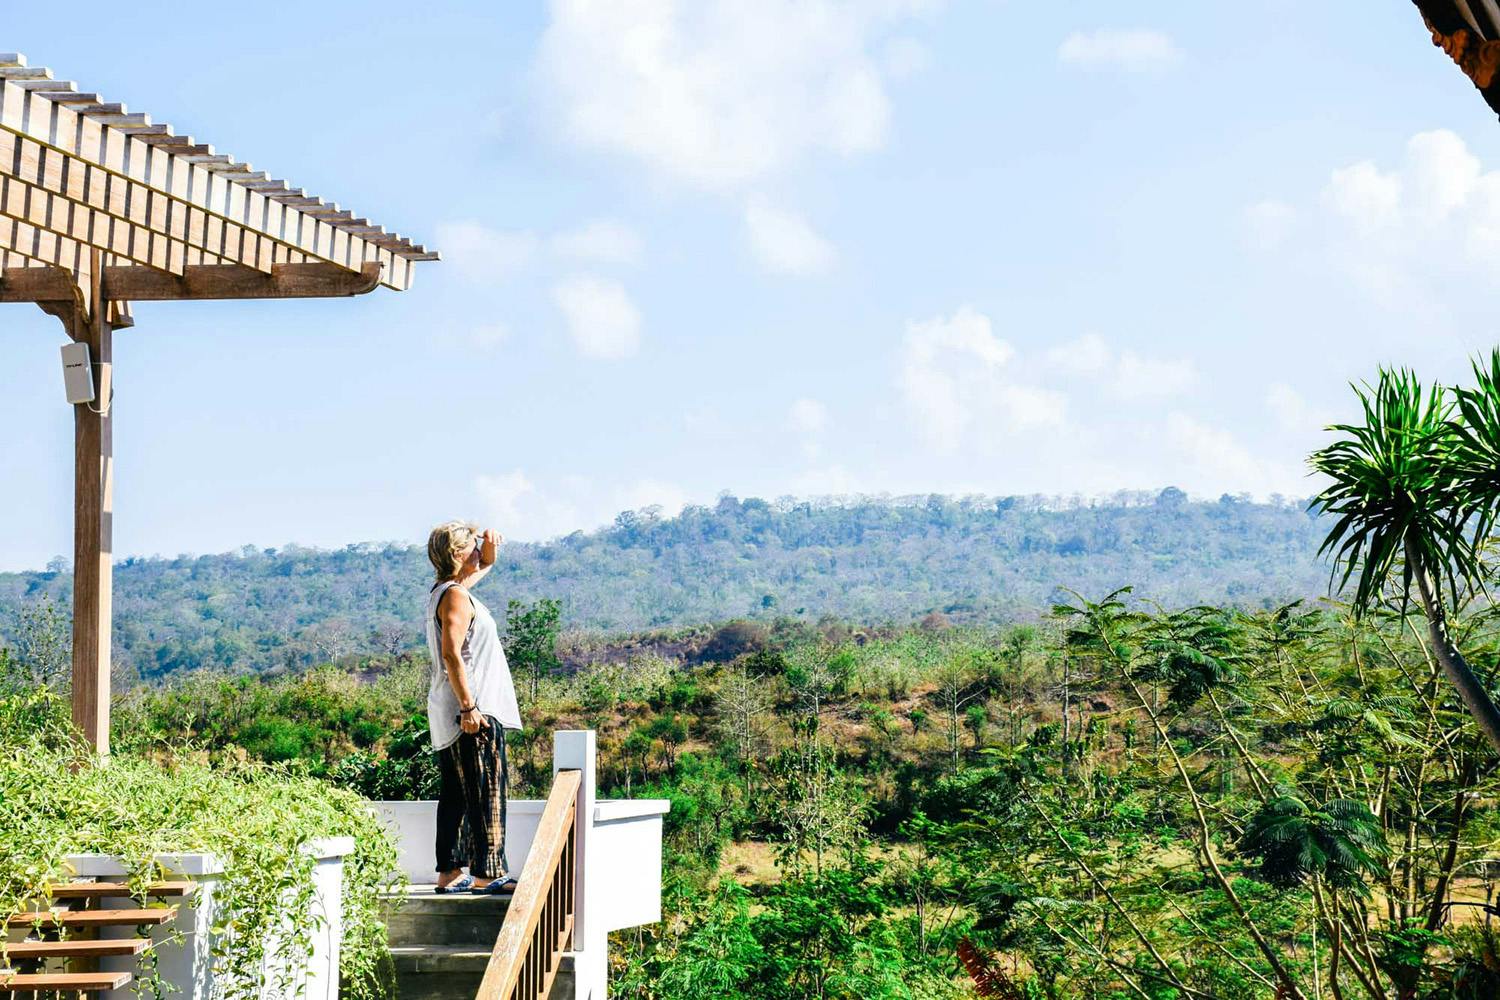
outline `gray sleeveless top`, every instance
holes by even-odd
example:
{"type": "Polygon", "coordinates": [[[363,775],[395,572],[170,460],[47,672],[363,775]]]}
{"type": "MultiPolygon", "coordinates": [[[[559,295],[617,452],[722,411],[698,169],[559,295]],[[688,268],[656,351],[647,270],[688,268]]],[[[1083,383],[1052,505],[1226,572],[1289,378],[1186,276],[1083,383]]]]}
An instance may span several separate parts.
{"type": "Polygon", "coordinates": [[[480,600],[454,581],[445,581],[432,589],[427,603],[426,633],[432,666],[428,698],[428,716],[433,748],[442,749],[457,740],[462,730],[455,718],[461,709],[442,660],[437,611],[441,597],[450,588],[456,587],[472,602],[474,615],[461,647],[470,694],[482,714],[493,717],[506,729],[522,729],[514,687],[493,616],[480,600]]]}

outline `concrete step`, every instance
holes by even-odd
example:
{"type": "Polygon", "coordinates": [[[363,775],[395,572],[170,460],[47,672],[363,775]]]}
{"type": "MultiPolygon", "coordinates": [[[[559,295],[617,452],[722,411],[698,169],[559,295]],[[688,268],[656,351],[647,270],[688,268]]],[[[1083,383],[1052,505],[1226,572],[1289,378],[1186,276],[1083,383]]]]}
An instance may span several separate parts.
{"type": "Polygon", "coordinates": [[[405,893],[385,894],[380,902],[392,949],[410,946],[478,946],[486,950],[492,947],[510,903],[510,894],[496,896],[461,894],[436,894],[428,887],[413,887],[405,893]]]}
{"type": "MultiPolygon", "coordinates": [[[[490,956],[489,948],[480,949],[468,946],[410,945],[392,947],[399,1000],[450,1000],[455,997],[473,997],[477,991],[490,956]]],[[[547,1000],[573,1000],[576,990],[576,979],[573,954],[564,954],[547,1000]]]]}
{"type": "Polygon", "coordinates": [[[483,973],[491,954],[490,947],[463,945],[406,945],[392,947],[391,952],[395,969],[398,975],[434,975],[447,973],[464,974],[483,973]]]}

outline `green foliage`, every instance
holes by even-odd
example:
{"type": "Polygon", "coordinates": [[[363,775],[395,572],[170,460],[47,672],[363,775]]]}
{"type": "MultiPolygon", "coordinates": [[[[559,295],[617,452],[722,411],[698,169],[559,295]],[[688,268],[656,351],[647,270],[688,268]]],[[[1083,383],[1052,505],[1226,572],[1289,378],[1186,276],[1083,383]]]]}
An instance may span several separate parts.
{"type": "MultiPolygon", "coordinates": [[[[1318,592],[1326,574],[1314,554],[1325,527],[1294,503],[1159,502],[1156,493],[1121,493],[1102,501],[1040,497],[921,497],[803,502],[727,498],[711,508],[689,506],[676,518],[637,516],[609,528],[542,544],[506,543],[478,593],[493,607],[557,598],[566,628],[620,631],[751,617],[773,643],[829,615],[869,622],[911,622],[934,610],[956,623],[1005,623],[1046,609],[1058,586],[1096,594],[1130,579],[1173,606],[1208,603],[1254,608],[1318,592]],[[770,607],[760,599],[769,591],[778,598],[770,607]]],[[[296,546],[203,556],[119,560],[115,575],[115,658],[147,680],[201,667],[237,672],[296,671],[331,661],[352,665],[365,656],[402,654],[421,641],[412,602],[430,583],[430,568],[422,547],[360,544],[328,551],[296,546]]],[[[45,595],[66,608],[72,576],[57,569],[0,575],[0,646],[14,643],[15,612],[45,595]]]]}
{"type": "Polygon", "coordinates": [[[561,665],[557,655],[557,644],[560,631],[561,605],[558,600],[543,597],[529,606],[513,598],[508,605],[504,643],[509,664],[518,676],[530,678],[531,698],[536,699],[541,677],[554,675],[561,665]]]}
{"type": "Polygon", "coordinates": [[[55,691],[65,690],[70,679],[71,663],[71,620],[66,610],[45,593],[21,603],[15,612],[10,630],[13,649],[0,645],[0,694],[24,693],[40,687],[55,691]]]}
{"type": "MultiPolygon", "coordinates": [[[[667,798],[664,921],[615,935],[612,992],[622,997],[966,996],[956,947],[968,938],[1024,996],[1069,1000],[1208,996],[1271,1000],[1280,981],[1328,998],[1334,974],[1345,997],[1369,996],[1360,974],[1391,995],[1456,1000],[1487,984],[1483,942],[1457,933],[1448,903],[1480,898],[1478,862],[1500,837],[1500,764],[1477,737],[1441,674],[1424,632],[1385,612],[1356,619],[1340,606],[1287,603],[1260,612],[1203,606],[1164,610],[1123,588],[1092,600],[1073,593],[1052,618],[1017,627],[779,623],[766,630],[766,644],[723,665],[700,655],[716,628],[570,641],[564,647],[583,664],[576,673],[544,677],[511,746],[520,796],[544,791],[547,733],[586,725],[599,730],[601,795],[667,798]],[[951,740],[978,730],[1004,725],[1004,738],[955,756],[951,740]]],[[[192,740],[216,753],[274,755],[295,740],[299,764],[373,797],[420,796],[429,772],[423,665],[366,670],[320,670],[265,682],[216,676],[131,695],[116,716],[144,739],[192,740]]],[[[1457,617],[1452,626],[1481,670],[1500,666],[1499,615],[1457,617]]],[[[48,718],[51,708],[15,707],[17,718],[48,718]]]]}
{"type": "Polygon", "coordinates": [[[1401,565],[1402,595],[1409,594],[1414,574],[1421,572],[1439,586],[1446,584],[1456,602],[1461,583],[1477,580],[1479,568],[1472,538],[1467,531],[1470,509],[1453,460],[1455,445],[1452,394],[1442,386],[1424,387],[1412,371],[1381,369],[1375,386],[1354,387],[1364,413],[1364,424],[1340,424],[1330,428],[1345,436],[1312,455],[1310,465],[1332,481],[1313,501],[1335,519],[1319,552],[1332,554],[1341,586],[1359,574],[1352,601],[1358,613],[1372,609],[1396,566],[1401,565]]]}
{"type": "Polygon", "coordinates": [[[1335,888],[1367,893],[1367,879],[1379,875],[1388,852],[1379,820],[1363,802],[1339,799],[1314,809],[1288,788],[1282,788],[1251,816],[1237,846],[1245,856],[1259,859],[1259,875],[1272,885],[1285,888],[1301,885],[1312,877],[1319,877],[1335,888]]]}
{"type": "Polygon", "coordinates": [[[47,885],[68,878],[67,854],[100,853],[119,857],[128,870],[130,884],[138,889],[162,875],[154,859],[161,853],[212,852],[225,860],[225,872],[215,887],[219,941],[212,959],[231,999],[289,995],[291,983],[266,979],[263,963],[274,956],[293,960],[308,955],[324,918],[312,905],[314,859],[304,848],[317,838],[353,836],[356,848],[344,862],[342,972],[350,997],[382,996],[388,944],[377,911],[377,891],[402,879],[395,848],[383,826],[357,796],[291,770],[191,752],[119,753],[102,764],[63,726],[52,696],[43,693],[0,701],[0,857],[0,918],[45,898],[47,885]]]}
{"type": "Polygon", "coordinates": [[[1490,535],[1500,512],[1500,347],[1493,351],[1486,366],[1481,358],[1473,362],[1474,387],[1455,387],[1457,415],[1448,425],[1454,441],[1451,459],[1458,505],[1476,516],[1475,537],[1484,539],[1490,535]]]}

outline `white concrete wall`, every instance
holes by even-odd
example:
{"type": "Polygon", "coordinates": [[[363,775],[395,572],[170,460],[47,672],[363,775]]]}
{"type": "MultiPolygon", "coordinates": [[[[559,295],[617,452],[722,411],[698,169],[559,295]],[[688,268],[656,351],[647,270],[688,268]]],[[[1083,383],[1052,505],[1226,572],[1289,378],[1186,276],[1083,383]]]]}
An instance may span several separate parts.
{"type": "MultiPolygon", "coordinates": [[[[433,885],[436,880],[435,857],[436,814],[437,804],[435,800],[405,802],[385,801],[371,804],[397,842],[401,866],[410,882],[415,886],[433,885]]],[[[506,833],[505,846],[506,860],[512,872],[519,874],[529,853],[545,803],[539,800],[509,799],[506,808],[506,833]]]]}

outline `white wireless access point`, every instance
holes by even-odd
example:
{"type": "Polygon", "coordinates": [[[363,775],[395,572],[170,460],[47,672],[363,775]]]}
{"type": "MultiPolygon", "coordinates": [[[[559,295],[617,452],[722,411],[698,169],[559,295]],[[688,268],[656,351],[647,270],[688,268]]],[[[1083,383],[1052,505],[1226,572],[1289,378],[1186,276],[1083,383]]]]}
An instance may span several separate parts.
{"type": "Polygon", "coordinates": [[[62,346],[61,350],[66,394],[69,403],[84,404],[92,402],[96,397],[89,347],[86,343],[73,342],[62,346]]]}

